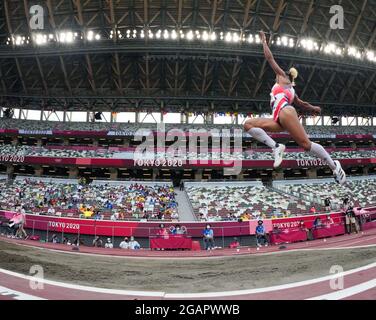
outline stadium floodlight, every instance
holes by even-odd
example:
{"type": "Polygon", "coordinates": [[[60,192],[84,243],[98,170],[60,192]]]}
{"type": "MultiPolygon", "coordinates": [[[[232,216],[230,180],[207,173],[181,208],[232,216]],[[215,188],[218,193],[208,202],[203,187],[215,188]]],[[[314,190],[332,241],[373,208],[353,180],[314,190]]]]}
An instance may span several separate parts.
{"type": "Polygon", "coordinates": [[[40,45],[46,44],[47,42],[47,35],[46,35],[39,33],[37,34],[35,34],[34,39],[35,44],[40,45]]]}
{"type": "Polygon", "coordinates": [[[237,33],[233,33],[232,41],[236,43],[239,42],[240,42],[240,37],[237,33]]]}
{"type": "Polygon", "coordinates": [[[94,38],[94,32],[90,30],[91,31],[88,31],[87,35],[87,39],[88,41],[92,41],[94,38]]]}
{"type": "Polygon", "coordinates": [[[15,45],[22,45],[23,43],[23,41],[21,36],[16,36],[15,38],[15,42],[14,40],[15,45]]]}
{"type": "Polygon", "coordinates": [[[373,51],[367,51],[366,54],[367,59],[370,61],[375,62],[376,60],[375,52],[373,51]]]}
{"type": "Polygon", "coordinates": [[[226,42],[231,42],[232,40],[232,36],[230,32],[227,33],[225,38],[226,42]]]}
{"type": "Polygon", "coordinates": [[[208,41],[209,39],[209,33],[208,35],[207,31],[203,31],[202,36],[202,38],[204,41],[208,41]]]}
{"type": "Polygon", "coordinates": [[[72,32],[70,31],[66,31],[68,32],[60,32],[59,37],[59,41],[62,43],[72,43],[74,40],[74,36],[72,32]]]}
{"type": "Polygon", "coordinates": [[[161,32],[163,31],[159,30],[158,30],[156,34],[156,38],[159,39],[161,38],[161,32]]]}
{"type": "Polygon", "coordinates": [[[150,29],[148,32],[148,38],[153,39],[154,35],[152,31],[150,29]]]}
{"type": "Polygon", "coordinates": [[[281,41],[284,46],[288,46],[288,42],[289,44],[288,39],[286,36],[285,37],[284,35],[281,39],[281,41]]]}
{"type": "Polygon", "coordinates": [[[220,40],[223,40],[224,38],[224,33],[222,32],[220,32],[220,40]]]}
{"type": "Polygon", "coordinates": [[[210,36],[211,41],[215,41],[217,38],[217,36],[215,32],[212,32],[210,36]]]}
{"type": "Polygon", "coordinates": [[[254,38],[252,34],[250,34],[248,38],[248,42],[251,43],[255,42],[254,41],[254,38]]]}
{"type": "Polygon", "coordinates": [[[193,40],[194,36],[193,32],[191,29],[187,34],[187,39],[189,40],[193,40]]]}
{"type": "Polygon", "coordinates": [[[145,37],[145,33],[144,30],[141,30],[140,35],[141,38],[143,39],[145,37]]]}
{"type": "Polygon", "coordinates": [[[258,45],[259,43],[260,45],[261,41],[260,37],[257,33],[255,37],[255,41],[258,45]]]}
{"type": "Polygon", "coordinates": [[[170,37],[168,30],[164,30],[163,37],[165,39],[169,39],[169,35],[170,37]]]}
{"type": "Polygon", "coordinates": [[[49,34],[49,39],[52,40],[54,39],[54,35],[53,34],[49,34]]]}
{"type": "Polygon", "coordinates": [[[96,34],[95,37],[96,40],[100,40],[101,37],[100,34],[96,34]]]}
{"type": "Polygon", "coordinates": [[[173,30],[171,33],[171,38],[174,40],[176,40],[178,36],[177,32],[175,31],[177,30],[173,30]]]}
{"type": "Polygon", "coordinates": [[[276,43],[278,46],[281,46],[282,44],[281,38],[279,37],[278,36],[276,43]]]}

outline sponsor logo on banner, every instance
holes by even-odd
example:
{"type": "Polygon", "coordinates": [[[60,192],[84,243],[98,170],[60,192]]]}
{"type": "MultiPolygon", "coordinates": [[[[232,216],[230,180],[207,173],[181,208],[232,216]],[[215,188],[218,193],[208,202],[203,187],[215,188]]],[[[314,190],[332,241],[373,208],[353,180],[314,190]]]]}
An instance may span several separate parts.
{"type": "Polygon", "coordinates": [[[327,162],[320,159],[299,159],[295,161],[297,162],[297,165],[299,167],[314,167],[327,166],[327,162]]]}
{"type": "Polygon", "coordinates": [[[311,138],[318,139],[335,139],[336,137],[336,135],[334,134],[309,134],[310,139],[311,138]]]}
{"type": "Polygon", "coordinates": [[[27,130],[22,129],[18,130],[19,132],[19,134],[34,135],[53,135],[52,130],[27,130]]]}
{"type": "Polygon", "coordinates": [[[134,134],[134,132],[128,131],[108,131],[107,136],[133,136],[134,134]]]}

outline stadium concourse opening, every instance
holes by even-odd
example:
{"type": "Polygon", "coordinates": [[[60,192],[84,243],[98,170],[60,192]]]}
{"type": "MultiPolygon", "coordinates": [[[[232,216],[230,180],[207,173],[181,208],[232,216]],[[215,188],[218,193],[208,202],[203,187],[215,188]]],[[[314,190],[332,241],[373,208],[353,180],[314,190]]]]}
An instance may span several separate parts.
{"type": "Polygon", "coordinates": [[[334,7],[332,1],[163,1],[101,1],[48,1],[35,5],[27,1],[5,0],[0,2],[0,299],[81,299],[84,291],[87,299],[302,299],[375,299],[376,195],[376,89],[375,18],[371,0],[361,4],[344,1],[334,7]],[[43,290],[32,290],[27,282],[42,273],[43,290]],[[87,265],[94,267],[86,274],[79,272],[87,265]]]}

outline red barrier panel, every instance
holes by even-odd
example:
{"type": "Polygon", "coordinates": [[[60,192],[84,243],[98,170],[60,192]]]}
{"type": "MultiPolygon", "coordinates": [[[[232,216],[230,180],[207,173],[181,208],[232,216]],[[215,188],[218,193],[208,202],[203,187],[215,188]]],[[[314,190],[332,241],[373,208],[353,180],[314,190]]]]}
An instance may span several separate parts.
{"type": "Polygon", "coordinates": [[[315,239],[326,238],[345,234],[345,226],[342,224],[338,224],[336,225],[332,225],[329,227],[325,227],[317,228],[312,230],[313,238],[315,239]]]}
{"type": "Polygon", "coordinates": [[[191,250],[192,248],[192,240],[190,237],[175,235],[171,235],[166,238],[167,237],[151,237],[150,240],[150,248],[153,249],[187,249],[191,250]]]}
{"type": "Polygon", "coordinates": [[[307,239],[307,233],[305,230],[299,229],[287,229],[277,233],[272,232],[270,235],[270,240],[271,244],[294,243],[292,242],[306,241],[307,239]]]}

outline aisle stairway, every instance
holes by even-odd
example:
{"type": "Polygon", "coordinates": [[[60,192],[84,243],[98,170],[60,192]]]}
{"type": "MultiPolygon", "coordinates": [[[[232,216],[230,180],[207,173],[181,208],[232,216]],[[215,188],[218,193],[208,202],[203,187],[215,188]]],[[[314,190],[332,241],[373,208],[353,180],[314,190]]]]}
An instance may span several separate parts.
{"type": "Polygon", "coordinates": [[[179,205],[178,204],[178,209],[179,217],[180,221],[197,221],[197,220],[196,216],[195,216],[187,195],[185,191],[175,190],[176,194],[176,200],[179,205]]]}

